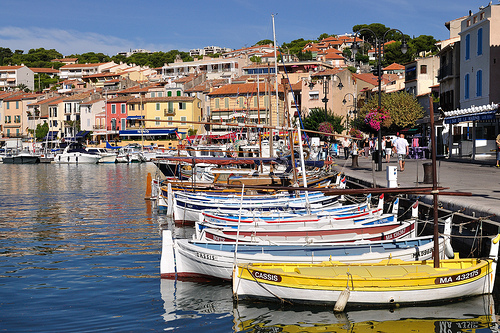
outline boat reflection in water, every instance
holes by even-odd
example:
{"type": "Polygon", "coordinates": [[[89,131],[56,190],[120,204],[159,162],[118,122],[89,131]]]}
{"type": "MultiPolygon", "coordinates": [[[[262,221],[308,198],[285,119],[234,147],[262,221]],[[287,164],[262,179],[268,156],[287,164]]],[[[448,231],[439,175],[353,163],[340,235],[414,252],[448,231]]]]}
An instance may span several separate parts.
{"type": "Polygon", "coordinates": [[[164,319],[170,329],[193,326],[191,320],[210,322],[210,329],[214,331],[259,332],[395,332],[399,333],[412,332],[437,332],[444,333],[467,332],[498,332],[493,299],[492,295],[485,295],[447,304],[430,306],[408,307],[390,309],[361,309],[335,314],[332,307],[281,306],[273,303],[243,302],[233,303],[230,284],[222,282],[184,281],[161,279],[161,295],[164,302],[164,319]]]}
{"type": "Polygon", "coordinates": [[[497,332],[498,327],[494,313],[493,299],[491,295],[484,295],[459,302],[436,306],[427,306],[396,308],[392,309],[357,310],[341,313],[333,313],[332,308],[328,311],[324,308],[317,308],[317,312],[305,307],[300,308],[295,306],[289,309],[281,310],[278,305],[274,307],[259,303],[239,303],[234,309],[235,330],[241,332],[384,332],[395,332],[399,333],[412,332],[438,332],[442,333],[465,332],[497,332]]]}

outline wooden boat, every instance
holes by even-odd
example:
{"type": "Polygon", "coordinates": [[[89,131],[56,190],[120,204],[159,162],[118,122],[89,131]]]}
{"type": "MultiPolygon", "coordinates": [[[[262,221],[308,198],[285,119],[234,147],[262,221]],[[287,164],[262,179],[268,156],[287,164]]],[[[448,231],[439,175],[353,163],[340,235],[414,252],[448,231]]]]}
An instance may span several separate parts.
{"type": "Polygon", "coordinates": [[[281,210],[285,211],[302,210],[306,206],[306,202],[309,201],[310,207],[315,208],[323,207],[326,205],[336,204],[339,200],[339,196],[328,196],[320,195],[312,196],[308,199],[300,198],[287,198],[282,200],[278,199],[270,200],[269,198],[266,203],[260,202],[241,202],[236,200],[226,201],[222,200],[218,201],[195,201],[182,195],[174,197],[173,203],[174,211],[174,217],[176,221],[198,221],[201,212],[207,210],[221,209],[237,211],[242,209],[268,211],[273,210],[281,210]]]}
{"type": "MultiPolygon", "coordinates": [[[[389,258],[405,260],[424,260],[432,258],[434,242],[432,236],[376,242],[352,243],[343,243],[328,245],[271,245],[249,244],[215,243],[184,239],[172,239],[172,234],[170,230],[162,230],[162,251],[160,265],[161,278],[210,277],[231,280],[235,259],[240,263],[263,262],[281,262],[318,263],[328,260],[332,260],[344,262],[377,262],[385,258],[389,258]]],[[[445,258],[445,253],[453,253],[448,237],[442,237],[439,241],[439,252],[441,258],[445,258]],[[444,246],[449,246],[446,252],[444,246]]],[[[448,234],[451,227],[451,219],[447,226],[444,234],[448,234]]]]}
{"type": "Polygon", "coordinates": [[[439,268],[434,268],[433,261],[428,260],[411,262],[389,259],[374,263],[347,264],[336,261],[328,261],[318,264],[259,263],[248,264],[244,263],[238,264],[233,274],[233,295],[237,298],[258,298],[289,302],[327,304],[335,303],[343,298],[348,305],[361,304],[399,305],[436,302],[492,293],[494,284],[497,264],[500,234],[491,240],[490,256],[484,259],[474,258],[463,259],[459,258],[440,260],[439,268]]]}

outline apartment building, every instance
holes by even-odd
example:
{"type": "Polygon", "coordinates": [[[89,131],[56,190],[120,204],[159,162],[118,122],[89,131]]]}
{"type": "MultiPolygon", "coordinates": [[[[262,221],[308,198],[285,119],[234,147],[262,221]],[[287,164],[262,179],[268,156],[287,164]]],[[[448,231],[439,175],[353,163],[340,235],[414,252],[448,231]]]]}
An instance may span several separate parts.
{"type": "Polygon", "coordinates": [[[29,90],[34,90],[34,72],[29,68],[23,65],[18,66],[0,66],[0,90],[14,89],[16,87],[22,84],[26,86],[29,90]]]}

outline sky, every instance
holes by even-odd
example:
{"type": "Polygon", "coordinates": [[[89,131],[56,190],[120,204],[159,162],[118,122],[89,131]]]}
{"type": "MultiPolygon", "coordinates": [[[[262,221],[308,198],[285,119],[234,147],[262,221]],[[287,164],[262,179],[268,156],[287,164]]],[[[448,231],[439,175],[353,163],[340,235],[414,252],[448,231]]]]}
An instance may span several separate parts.
{"type": "MultiPolygon", "coordinates": [[[[465,0],[310,0],[305,1],[289,0],[217,0],[213,1],[165,0],[87,0],[79,1],[63,0],[0,0],[0,47],[27,52],[35,48],[55,49],[65,56],[90,52],[101,52],[110,56],[134,49],[143,49],[166,52],[172,50],[186,51],[207,46],[216,46],[237,49],[251,46],[261,40],[268,39],[273,40],[272,14],[274,18],[277,46],[300,38],[315,40],[323,33],[340,35],[351,32],[354,25],[362,24],[381,23],[388,27],[398,29],[410,36],[430,35],[438,40],[449,39],[449,33],[444,24],[448,21],[468,15],[469,11],[478,12],[480,6],[487,6],[489,1],[465,0]]],[[[500,0],[494,0],[493,5],[498,4],[500,0]]]]}

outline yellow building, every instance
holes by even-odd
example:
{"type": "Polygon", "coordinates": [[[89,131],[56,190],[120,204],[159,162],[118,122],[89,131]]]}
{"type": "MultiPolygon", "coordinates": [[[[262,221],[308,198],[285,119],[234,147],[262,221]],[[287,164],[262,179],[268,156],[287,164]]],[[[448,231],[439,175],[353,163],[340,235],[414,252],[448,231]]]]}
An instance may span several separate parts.
{"type": "Polygon", "coordinates": [[[195,130],[199,129],[200,125],[190,123],[194,121],[198,122],[202,120],[201,100],[195,97],[177,96],[170,96],[168,97],[160,97],[138,98],[133,99],[127,102],[128,107],[127,124],[127,130],[133,131],[141,136],[141,123],[140,119],[145,119],[142,134],[155,137],[168,135],[177,131],[184,138],[190,129],[195,130]]]}

